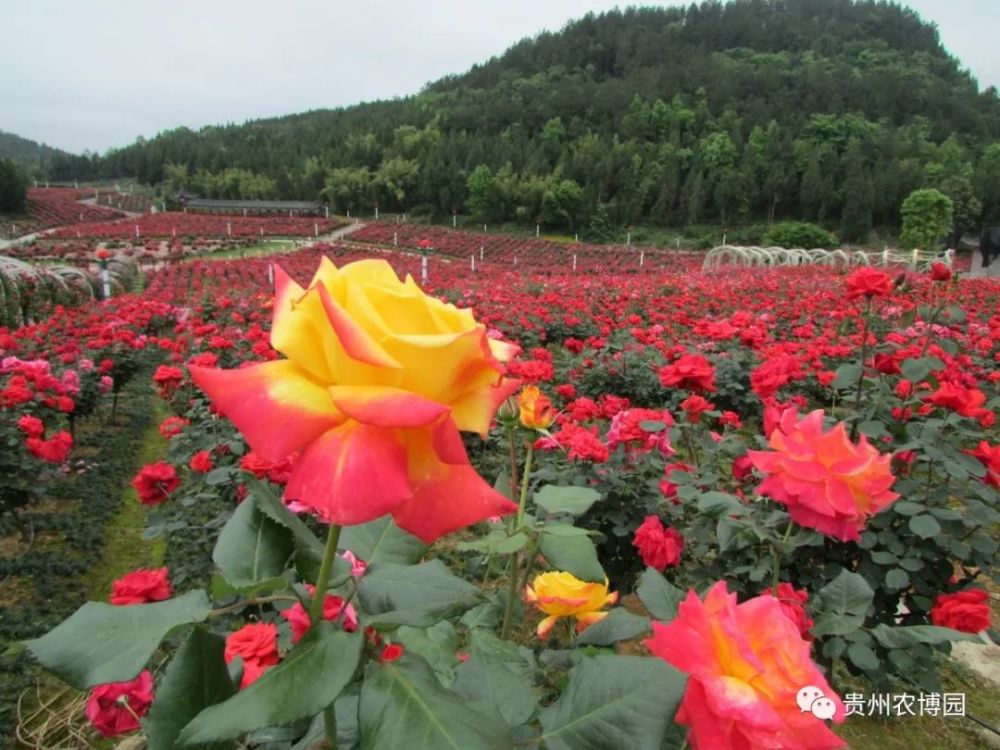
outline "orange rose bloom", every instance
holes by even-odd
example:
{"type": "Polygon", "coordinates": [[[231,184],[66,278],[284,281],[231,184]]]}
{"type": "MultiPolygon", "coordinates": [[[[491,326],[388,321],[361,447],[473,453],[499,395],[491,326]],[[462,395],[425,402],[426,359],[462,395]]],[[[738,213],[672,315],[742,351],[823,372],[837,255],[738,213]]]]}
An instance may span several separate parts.
{"type": "Polygon", "coordinates": [[[810,644],[802,639],[796,624],[782,613],[781,605],[769,592],[738,605],[735,594],[728,593],[725,581],[716,583],[702,602],[692,590],[680,605],[677,617],[668,624],[653,622],[653,637],[644,642],[651,652],[690,676],[676,722],[690,727],[689,741],[693,750],[828,750],[846,746],[811,710],[815,702],[801,709],[798,699],[802,688],[813,687],[808,697],[817,702],[823,699],[825,714],[842,723],[847,711],[810,657],[810,644]]]}
{"type": "Polygon", "coordinates": [[[409,276],[402,282],[385,260],[362,260],[339,269],[325,257],[306,290],[276,266],[271,345],[287,357],[229,371],[189,365],[193,379],[244,435],[254,452],[267,462],[277,463],[295,454],[284,497],[309,508],[324,522],[342,525],[360,524],[390,513],[399,526],[429,543],[453,530],[512,511],[517,507],[478,476],[469,462],[459,431],[472,431],[487,436],[496,408],[520,383],[504,379],[504,363],[518,351],[516,346],[488,338],[485,326],[476,322],[471,311],[457,308],[425,294],[409,276]]]}
{"type": "Polygon", "coordinates": [[[857,541],[869,517],[879,512],[899,497],[889,490],[896,479],[890,470],[891,454],[879,454],[863,434],[857,446],[850,442],[843,422],[823,432],[823,410],[816,410],[800,420],[796,408],[789,408],[782,413],[778,425],[768,438],[772,451],[749,451],[748,456],[756,468],[768,475],[757,491],[787,506],[790,517],[802,526],[816,530],[842,541],[857,541]]]}
{"type": "Polygon", "coordinates": [[[524,387],[517,399],[520,415],[520,421],[523,426],[530,429],[543,430],[548,428],[552,423],[554,419],[553,409],[550,399],[546,396],[534,385],[529,385],[524,387]]]}

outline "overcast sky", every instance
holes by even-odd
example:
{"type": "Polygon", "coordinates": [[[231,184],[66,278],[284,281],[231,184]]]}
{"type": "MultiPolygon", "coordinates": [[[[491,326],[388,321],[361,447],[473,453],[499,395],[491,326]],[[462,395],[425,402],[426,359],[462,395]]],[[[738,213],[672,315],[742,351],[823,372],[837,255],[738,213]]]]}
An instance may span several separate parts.
{"type": "MultiPolygon", "coordinates": [[[[619,5],[608,0],[353,0],[169,0],[0,0],[0,129],[71,151],[102,151],[182,125],[193,128],[411,94],[443,75],[460,72],[501,52],[516,41],[544,30],[558,30],[570,19],[619,5]]],[[[1000,25],[1000,0],[905,0],[938,27],[945,46],[977,77],[982,88],[1000,84],[1000,56],[995,53],[1000,25]]]]}

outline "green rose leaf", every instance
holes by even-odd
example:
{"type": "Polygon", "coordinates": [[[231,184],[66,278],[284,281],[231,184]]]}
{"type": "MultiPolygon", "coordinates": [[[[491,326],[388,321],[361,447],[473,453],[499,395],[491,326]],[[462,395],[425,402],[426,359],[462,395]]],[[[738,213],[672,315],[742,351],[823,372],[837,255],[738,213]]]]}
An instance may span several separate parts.
{"type": "Polygon", "coordinates": [[[370,623],[390,626],[405,625],[420,628],[431,626],[443,619],[479,604],[484,599],[477,587],[454,575],[441,560],[436,559],[419,565],[405,565],[383,562],[370,565],[358,588],[358,595],[370,623]]]}
{"type": "MultiPolygon", "coordinates": [[[[170,663],[163,679],[156,691],[155,700],[143,723],[150,750],[172,750],[183,727],[207,707],[225,701],[238,691],[230,677],[224,658],[225,640],[222,636],[210,633],[201,626],[196,626],[170,663]]],[[[220,750],[233,747],[231,742],[210,744],[211,750],[220,750]]]]}
{"type": "Polygon", "coordinates": [[[556,702],[541,712],[540,718],[543,729],[542,741],[548,750],[617,750],[621,748],[632,748],[636,750],[660,750],[665,733],[680,703],[686,684],[686,677],[661,659],[635,656],[602,655],[584,660],[570,670],[567,687],[556,702]]]}
{"type": "Polygon", "coordinates": [[[874,598],[874,592],[863,576],[844,570],[816,594],[814,608],[819,614],[811,631],[815,636],[835,635],[845,635],[863,626],[867,611],[874,598]]]}
{"type": "Polygon", "coordinates": [[[25,643],[38,661],[47,669],[75,688],[82,690],[104,683],[127,681],[135,678],[144,667],[159,644],[175,628],[204,621],[211,610],[211,603],[203,590],[195,590],[169,600],[154,603],[119,606],[94,602],[86,603],[66,620],[45,635],[25,643]]]}
{"type": "Polygon", "coordinates": [[[586,530],[565,524],[550,524],[541,528],[539,539],[540,551],[553,567],[559,570],[566,571],[585,581],[604,583],[606,576],[600,564],[595,546],[586,530]]]}
{"type": "Polygon", "coordinates": [[[535,711],[538,701],[536,690],[528,672],[519,664],[506,662],[498,656],[475,648],[468,660],[457,668],[452,690],[470,701],[471,707],[485,714],[497,712],[508,726],[515,727],[527,722],[535,711]]]}
{"type": "Polygon", "coordinates": [[[234,738],[263,727],[285,725],[315,716],[334,702],[352,678],[360,658],[364,638],[361,633],[347,633],[328,623],[322,623],[309,631],[306,635],[279,664],[270,668],[256,681],[227,700],[204,709],[180,732],[179,743],[183,745],[196,745],[234,738]]]}
{"type": "Polygon", "coordinates": [[[955,641],[969,641],[980,642],[979,636],[975,634],[970,634],[948,628],[928,625],[893,627],[885,624],[880,624],[870,630],[872,634],[882,646],[892,649],[901,649],[910,648],[920,643],[933,644],[955,641]]]}
{"type": "Polygon", "coordinates": [[[421,540],[398,527],[388,515],[367,523],[343,527],[338,547],[342,550],[349,550],[357,557],[369,564],[388,562],[404,565],[416,563],[423,555],[427,547],[421,540]]]}
{"type": "Polygon", "coordinates": [[[362,688],[359,710],[361,749],[404,748],[411,750],[512,750],[513,745],[508,729],[494,714],[475,710],[466,697],[443,688],[429,665],[416,654],[406,653],[400,659],[384,664],[371,664],[362,688]]]}
{"type": "Polygon", "coordinates": [[[908,525],[911,531],[918,536],[924,539],[932,538],[940,534],[941,530],[940,524],[933,516],[924,514],[914,516],[909,519],[908,525]]]}
{"type": "Polygon", "coordinates": [[[601,499],[601,494],[588,487],[546,485],[534,493],[535,504],[551,514],[560,513],[565,513],[573,515],[581,515],[587,512],[594,503],[601,499]]]}
{"type": "Polygon", "coordinates": [[[642,634],[648,634],[651,630],[649,618],[634,614],[620,607],[611,610],[608,615],[587,628],[576,641],[576,645],[585,645],[608,646],[620,641],[634,638],[642,634]]]}
{"type": "Polygon", "coordinates": [[[246,587],[281,576],[294,550],[292,538],[288,530],[265,516],[254,502],[245,501],[238,506],[220,532],[212,557],[227,581],[234,587],[246,587]]]}
{"type": "Polygon", "coordinates": [[[639,583],[636,593],[653,618],[666,623],[672,620],[676,617],[678,606],[686,596],[687,592],[671,584],[659,572],[652,568],[648,568],[640,575],[639,583]]]}

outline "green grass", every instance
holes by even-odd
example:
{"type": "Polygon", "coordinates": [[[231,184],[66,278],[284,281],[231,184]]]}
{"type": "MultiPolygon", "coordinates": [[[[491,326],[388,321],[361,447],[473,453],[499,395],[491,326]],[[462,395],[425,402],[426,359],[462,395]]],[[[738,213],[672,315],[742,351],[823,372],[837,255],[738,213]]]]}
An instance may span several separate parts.
{"type": "MultiPolygon", "coordinates": [[[[148,509],[139,503],[135,489],[128,483],[122,491],[122,506],[120,512],[110,521],[105,532],[105,545],[100,563],[93,568],[87,577],[86,586],[89,599],[93,601],[106,601],[113,581],[134,569],[162,566],[165,550],[165,541],[161,539],[149,541],[143,539],[148,509]]],[[[153,420],[142,435],[136,468],[164,457],[166,453],[166,440],[158,433],[158,425],[168,414],[166,406],[160,399],[150,396],[155,399],[153,420]]]]}
{"type": "Polygon", "coordinates": [[[217,260],[262,256],[287,253],[295,249],[295,240],[265,240],[257,244],[215,252],[211,252],[190,256],[191,259],[198,258],[198,259],[217,260]]]}

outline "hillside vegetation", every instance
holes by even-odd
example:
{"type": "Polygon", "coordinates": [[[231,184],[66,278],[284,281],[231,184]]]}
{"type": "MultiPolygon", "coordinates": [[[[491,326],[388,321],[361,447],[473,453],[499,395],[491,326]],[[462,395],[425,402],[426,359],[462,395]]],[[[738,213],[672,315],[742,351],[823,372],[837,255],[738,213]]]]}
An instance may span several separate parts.
{"type": "Polygon", "coordinates": [[[995,89],[984,90],[941,45],[936,29],[912,11],[887,2],[839,0],[737,0],[666,9],[642,8],[585,16],[556,33],[541,34],[466,72],[434,82],[413,97],[193,131],[181,127],[97,157],[54,158],[53,178],[126,176],[219,197],[329,198],[337,211],[420,210],[439,217],[457,211],[489,222],[513,221],[582,230],[639,223],[672,226],[712,222],[727,225],[784,218],[820,222],[850,240],[862,239],[873,226],[898,226],[901,201],[914,189],[935,186],[951,196],[964,229],[1000,217],[1000,104],[995,89]]]}

